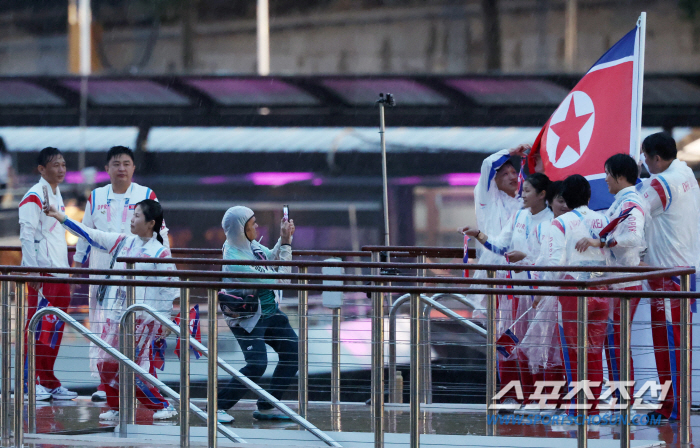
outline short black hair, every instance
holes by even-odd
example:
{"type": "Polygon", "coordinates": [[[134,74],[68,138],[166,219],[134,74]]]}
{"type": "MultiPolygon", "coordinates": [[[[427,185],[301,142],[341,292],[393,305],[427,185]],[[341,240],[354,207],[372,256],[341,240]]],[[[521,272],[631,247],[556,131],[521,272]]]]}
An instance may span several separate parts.
{"type": "Polygon", "coordinates": [[[659,132],[654,134],[647,136],[642,143],[642,149],[648,156],[653,157],[657,155],[661,157],[664,160],[672,160],[677,158],[677,148],[676,143],[672,136],[665,132],[659,132]]]}
{"type": "Polygon", "coordinates": [[[555,197],[562,195],[563,185],[563,181],[555,181],[550,183],[547,193],[546,199],[550,207],[555,197]]]}
{"type": "Polygon", "coordinates": [[[591,195],[591,190],[589,182],[582,176],[578,174],[575,174],[568,177],[563,181],[562,192],[562,196],[569,208],[573,210],[578,207],[588,205],[591,195]]]}
{"type": "Polygon", "coordinates": [[[538,193],[545,191],[548,189],[551,182],[547,176],[541,173],[535,173],[529,175],[525,181],[531,185],[538,193]]]}
{"type": "Polygon", "coordinates": [[[626,154],[616,154],[605,161],[605,169],[610,175],[616,179],[621,176],[623,176],[627,182],[633,185],[637,182],[637,174],[639,174],[639,167],[632,157],[626,154]]]}
{"type": "Polygon", "coordinates": [[[507,159],[499,168],[496,169],[496,173],[507,166],[509,166],[511,167],[517,171],[516,167],[512,160],[511,159],[507,159]]]}
{"type": "Polygon", "coordinates": [[[40,152],[37,159],[37,165],[43,166],[47,166],[53,159],[59,156],[62,156],[62,152],[58,149],[54,147],[44,147],[40,152]]]}
{"type": "Polygon", "coordinates": [[[123,154],[128,155],[131,159],[134,163],[134,155],[133,151],[129,148],[124,146],[112,146],[107,153],[106,164],[109,164],[112,159],[113,158],[123,154]]]}

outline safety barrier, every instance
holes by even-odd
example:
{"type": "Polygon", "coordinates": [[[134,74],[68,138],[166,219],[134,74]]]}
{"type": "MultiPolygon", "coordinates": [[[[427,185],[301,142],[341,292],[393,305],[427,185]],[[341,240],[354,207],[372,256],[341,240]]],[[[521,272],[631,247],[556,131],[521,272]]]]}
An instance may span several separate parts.
{"type": "MultiPolygon", "coordinates": [[[[571,280],[548,281],[458,278],[454,277],[395,276],[389,277],[376,275],[381,268],[399,267],[409,269],[425,269],[429,268],[463,270],[464,264],[436,263],[379,263],[378,252],[370,263],[350,262],[288,262],[250,261],[240,262],[212,259],[186,259],[186,263],[218,265],[235,264],[278,266],[296,266],[302,268],[328,266],[371,268],[375,274],[371,276],[328,276],[313,274],[255,274],[255,278],[297,279],[302,281],[315,280],[372,280],[374,284],[365,286],[345,285],[277,284],[275,290],[304,290],[298,294],[302,303],[308,291],[372,292],[373,309],[372,403],[375,439],[375,446],[383,446],[384,422],[383,401],[383,307],[382,293],[409,293],[411,309],[411,445],[416,447],[419,440],[418,413],[420,400],[421,366],[421,325],[420,294],[462,294],[466,291],[461,287],[387,286],[382,283],[442,283],[458,285],[564,286],[580,288],[580,291],[567,291],[565,295],[579,297],[579,315],[584,318],[579,324],[579,341],[587,341],[585,315],[586,297],[611,297],[630,298],[640,296],[638,291],[587,291],[586,288],[635,280],[681,275],[683,291],[688,291],[688,276],[694,271],[687,269],[632,268],[627,269],[555,267],[527,267],[533,271],[577,271],[640,272],[645,274],[583,281],[571,280]]],[[[3,331],[2,380],[3,390],[9,390],[9,349],[9,286],[8,282],[17,282],[18,297],[23,297],[25,282],[39,281],[47,283],[106,284],[129,286],[163,286],[189,288],[251,288],[251,284],[242,282],[216,283],[211,281],[163,282],[154,281],[75,279],[8,275],[13,272],[58,272],[62,270],[20,268],[16,266],[1,266],[3,303],[0,321],[3,331]]],[[[681,300],[681,366],[684,370],[681,374],[680,439],[689,441],[689,388],[688,361],[689,333],[688,300],[681,300]]],[[[488,325],[487,388],[487,404],[491,404],[496,389],[495,362],[495,325],[488,325]]],[[[491,287],[470,289],[469,293],[489,295],[488,322],[495,321],[495,300],[498,290],[491,287]]],[[[178,276],[188,278],[236,277],[245,278],[242,274],[228,275],[222,272],[200,271],[177,271],[178,276]]],[[[698,293],[652,292],[643,292],[644,297],[679,298],[683,299],[700,297],[698,293]]],[[[561,291],[550,289],[514,289],[508,292],[517,295],[559,295],[561,291]]],[[[2,394],[3,439],[10,438],[6,420],[9,407],[9,394],[2,394]]],[[[579,346],[579,378],[586,378],[586,350],[579,346]]],[[[580,447],[586,445],[585,410],[583,410],[584,424],[578,429],[580,447]]],[[[22,415],[22,394],[15,394],[15,416],[22,415]]],[[[15,443],[22,438],[22,424],[15,418],[15,443]]],[[[469,265],[470,269],[481,269],[493,272],[504,267],[469,265]]],[[[145,275],[140,270],[110,271],[115,274],[145,275]]],[[[183,312],[180,330],[189,328],[188,316],[183,312]]],[[[16,391],[22,390],[23,382],[17,379],[22,375],[15,371],[16,391]]],[[[17,322],[24,322],[23,307],[17,306],[17,322]]],[[[626,437],[621,437],[621,446],[629,446],[629,424],[626,437]]],[[[101,274],[105,272],[75,269],[70,272],[101,274]]],[[[20,349],[16,351],[17,365],[22,365],[23,357],[20,349]]],[[[304,408],[305,400],[300,393],[300,411],[304,408]]],[[[140,260],[124,258],[119,261],[134,263],[140,260]]],[[[622,378],[629,376],[622,364],[622,378]]],[[[623,339],[629,349],[629,333],[623,339]]],[[[430,305],[440,310],[439,304],[435,301],[430,305]]],[[[489,416],[496,412],[487,405],[489,416]]],[[[19,324],[16,329],[20,341],[21,333],[19,324]]],[[[300,334],[309,329],[300,326],[300,334]]],[[[300,369],[300,387],[304,380],[300,369]]],[[[585,396],[580,396],[580,403],[585,403],[585,396]]],[[[188,402],[185,398],[180,394],[181,402],[188,402]]],[[[622,344],[622,353],[629,355],[622,344]]],[[[300,343],[300,353],[305,349],[300,343]]],[[[486,430],[492,435],[492,427],[486,430]]],[[[300,314],[303,310],[300,302],[300,314]]]]}

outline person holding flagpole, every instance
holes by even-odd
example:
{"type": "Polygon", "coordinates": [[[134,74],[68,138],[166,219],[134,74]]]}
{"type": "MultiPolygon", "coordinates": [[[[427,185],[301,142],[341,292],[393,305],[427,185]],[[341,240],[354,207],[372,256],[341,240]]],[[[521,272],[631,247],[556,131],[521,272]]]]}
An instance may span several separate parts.
{"type": "MultiPolygon", "coordinates": [[[[698,266],[700,210],[700,190],[693,172],[686,163],[677,159],[677,149],[675,140],[668,133],[660,132],[646,137],[641,145],[647,168],[651,175],[637,187],[648,204],[651,218],[647,222],[646,237],[649,246],[644,261],[648,265],[670,268],[677,267],[698,266]]],[[[680,300],[650,298],[652,332],[657,370],[660,384],[671,383],[672,393],[667,394],[660,409],[649,413],[649,417],[666,419],[673,421],[679,418],[680,350],[678,344],[680,340],[680,300]]],[[[678,277],[648,280],[650,288],[655,291],[680,291],[680,282],[678,277]]]]}
{"type": "MultiPolygon", "coordinates": [[[[590,247],[605,248],[609,266],[638,266],[646,246],[644,229],[647,215],[645,211],[646,204],[635,188],[638,172],[638,165],[631,156],[624,154],[616,154],[605,161],[606,182],[610,193],[615,194],[615,200],[605,214],[610,222],[607,228],[602,230],[597,239],[588,237],[580,239],[575,248],[580,252],[584,252],[590,247]]],[[[605,341],[607,362],[610,381],[620,381],[620,298],[613,298],[611,305],[612,311],[605,341]]],[[[613,290],[642,291],[642,281],[634,281],[610,286],[613,290]]],[[[630,299],[630,323],[633,319],[640,301],[640,297],[630,299]]],[[[630,357],[630,380],[634,381],[633,361],[630,357]]],[[[631,395],[635,389],[633,385],[630,390],[631,395]]]]}

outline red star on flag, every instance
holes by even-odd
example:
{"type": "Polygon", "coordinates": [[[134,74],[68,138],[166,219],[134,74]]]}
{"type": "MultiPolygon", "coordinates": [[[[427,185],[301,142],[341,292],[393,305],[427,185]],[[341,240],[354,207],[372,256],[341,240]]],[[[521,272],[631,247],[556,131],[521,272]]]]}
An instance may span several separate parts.
{"type": "Polygon", "coordinates": [[[585,125],[592,113],[590,113],[580,116],[576,116],[575,109],[574,97],[572,94],[566,117],[562,122],[551,125],[550,128],[559,138],[555,154],[555,163],[559,160],[568,145],[580,155],[581,154],[579,136],[580,129],[585,125]]]}

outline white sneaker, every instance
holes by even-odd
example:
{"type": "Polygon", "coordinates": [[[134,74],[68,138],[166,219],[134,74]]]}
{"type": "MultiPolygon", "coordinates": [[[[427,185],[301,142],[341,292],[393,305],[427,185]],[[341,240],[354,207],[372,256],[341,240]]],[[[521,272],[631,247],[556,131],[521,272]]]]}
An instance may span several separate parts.
{"type": "Polygon", "coordinates": [[[153,416],[154,421],[155,420],[162,420],[171,418],[177,415],[177,411],[175,409],[172,405],[169,405],[168,407],[155,412],[153,416]]]}
{"type": "Polygon", "coordinates": [[[96,390],[92,395],[91,400],[94,402],[105,402],[107,397],[106,396],[106,392],[104,391],[96,390]]]}
{"type": "Polygon", "coordinates": [[[234,417],[227,413],[226,411],[222,410],[218,410],[217,413],[217,421],[220,423],[230,423],[234,421],[234,417]]]}
{"type": "MultiPolygon", "coordinates": [[[[52,395],[50,391],[44,387],[38,384],[35,387],[35,401],[43,401],[51,399],[52,395]]],[[[28,396],[25,392],[24,399],[24,400],[28,400],[28,396]]]]}
{"type": "Polygon", "coordinates": [[[64,386],[60,386],[50,391],[51,397],[56,400],[72,400],[77,398],[78,394],[63,387],[64,386]]]}
{"type": "Polygon", "coordinates": [[[100,414],[99,417],[100,420],[108,420],[112,421],[115,420],[119,420],[119,411],[113,410],[109,410],[100,414]]]}

